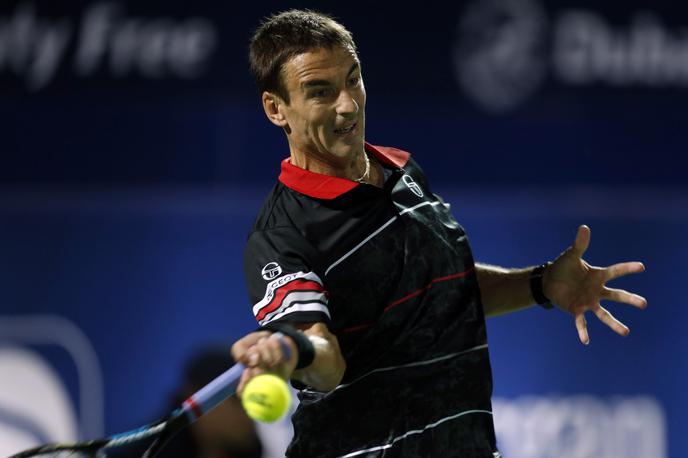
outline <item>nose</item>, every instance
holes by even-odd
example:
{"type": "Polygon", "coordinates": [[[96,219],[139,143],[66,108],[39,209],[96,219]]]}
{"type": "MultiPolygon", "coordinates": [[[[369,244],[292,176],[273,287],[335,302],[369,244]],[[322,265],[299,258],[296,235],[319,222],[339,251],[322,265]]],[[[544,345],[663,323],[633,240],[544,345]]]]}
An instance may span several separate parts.
{"type": "Polygon", "coordinates": [[[356,100],[352,96],[349,91],[345,90],[341,91],[337,100],[336,109],[337,114],[349,118],[353,117],[357,114],[359,110],[359,106],[356,100]]]}

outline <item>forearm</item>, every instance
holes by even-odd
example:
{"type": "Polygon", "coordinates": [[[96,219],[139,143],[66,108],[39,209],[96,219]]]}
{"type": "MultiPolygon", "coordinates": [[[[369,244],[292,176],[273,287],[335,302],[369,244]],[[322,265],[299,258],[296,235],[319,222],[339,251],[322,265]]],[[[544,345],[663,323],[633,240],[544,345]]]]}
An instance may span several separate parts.
{"type": "Polygon", "coordinates": [[[290,327],[286,329],[275,328],[256,331],[248,334],[234,343],[231,350],[234,360],[246,366],[237,390],[240,395],[246,383],[252,378],[264,372],[274,373],[285,379],[295,379],[320,391],[330,391],[340,383],[346,368],[346,363],[340,351],[337,339],[323,323],[293,324],[297,330],[290,327]],[[306,366],[300,369],[296,369],[301,359],[306,366]],[[284,349],[285,344],[289,347],[288,353],[284,349]]]}
{"type": "Polygon", "coordinates": [[[335,388],[342,380],[346,367],[346,363],[341,353],[336,336],[330,333],[326,326],[322,323],[315,323],[315,324],[304,326],[298,326],[308,337],[315,349],[315,356],[312,363],[307,367],[294,371],[291,377],[292,378],[301,382],[320,391],[329,391],[335,388]]]}
{"type": "Polygon", "coordinates": [[[480,288],[484,312],[487,317],[504,314],[527,308],[534,304],[529,282],[529,277],[532,267],[519,269],[511,269],[483,264],[476,264],[476,271],[480,288]]]}

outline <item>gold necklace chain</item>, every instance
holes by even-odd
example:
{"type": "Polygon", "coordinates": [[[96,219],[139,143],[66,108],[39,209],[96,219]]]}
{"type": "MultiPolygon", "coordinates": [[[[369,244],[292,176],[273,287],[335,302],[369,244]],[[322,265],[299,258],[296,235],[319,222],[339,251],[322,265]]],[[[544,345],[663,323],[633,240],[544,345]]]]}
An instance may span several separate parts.
{"type": "Polygon", "coordinates": [[[370,171],[370,162],[367,154],[364,150],[365,166],[365,170],[361,177],[358,177],[360,178],[353,180],[360,183],[364,182],[363,181],[368,175],[370,171]]]}

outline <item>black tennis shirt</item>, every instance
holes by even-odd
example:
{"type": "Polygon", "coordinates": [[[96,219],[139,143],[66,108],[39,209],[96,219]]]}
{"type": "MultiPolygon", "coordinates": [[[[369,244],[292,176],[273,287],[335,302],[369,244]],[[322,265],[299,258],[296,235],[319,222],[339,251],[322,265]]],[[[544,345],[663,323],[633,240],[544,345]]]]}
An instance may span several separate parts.
{"type": "Polygon", "coordinates": [[[472,254],[463,228],[455,221],[446,203],[430,191],[425,175],[408,153],[394,148],[366,145],[366,150],[390,173],[382,188],[307,171],[283,160],[281,177],[264,204],[250,234],[245,253],[245,270],[254,313],[260,325],[275,321],[297,323],[324,322],[337,337],[348,368],[342,382],[334,391],[323,393],[307,388],[299,392],[300,405],[293,417],[295,435],[286,455],[298,457],[355,456],[454,457],[497,457],[491,407],[492,384],[484,317],[472,254]]]}

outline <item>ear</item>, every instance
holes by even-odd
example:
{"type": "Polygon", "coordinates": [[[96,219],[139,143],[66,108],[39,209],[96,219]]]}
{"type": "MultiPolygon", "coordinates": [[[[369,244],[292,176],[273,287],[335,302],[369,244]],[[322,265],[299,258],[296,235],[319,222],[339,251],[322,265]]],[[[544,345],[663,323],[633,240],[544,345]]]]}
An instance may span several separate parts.
{"type": "Polygon", "coordinates": [[[269,120],[278,127],[287,128],[288,124],[283,112],[284,108],[286,104],[282,98],[276,94],[265,91],[262,95],[262,103],[266,115],[269,120]]]}

